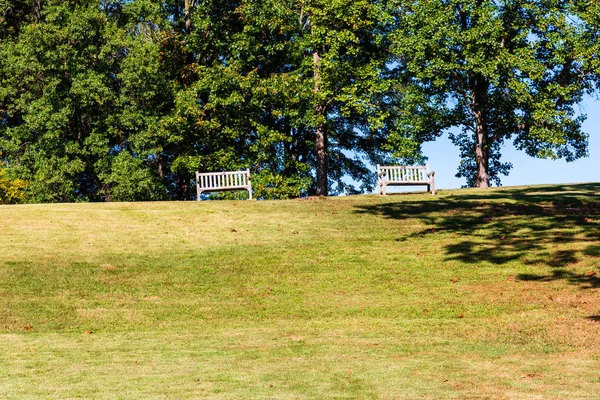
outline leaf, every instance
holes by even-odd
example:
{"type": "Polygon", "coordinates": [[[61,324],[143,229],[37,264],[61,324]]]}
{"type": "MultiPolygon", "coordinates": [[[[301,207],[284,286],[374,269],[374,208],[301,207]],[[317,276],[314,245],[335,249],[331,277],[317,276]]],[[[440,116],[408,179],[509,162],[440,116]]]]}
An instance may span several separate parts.
{"type": "Polygon", "coordinates": [[[529,379],[539,376],[539,374],[533,373],[527,373],[529,374],[522,375],[521,378],[529,378],[529,379]]]}

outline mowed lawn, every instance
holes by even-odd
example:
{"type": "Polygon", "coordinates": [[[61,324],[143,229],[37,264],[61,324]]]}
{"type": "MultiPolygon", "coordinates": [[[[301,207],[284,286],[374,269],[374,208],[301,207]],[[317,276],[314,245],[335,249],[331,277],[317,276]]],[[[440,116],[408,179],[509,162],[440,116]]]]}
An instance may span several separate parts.
{"type": "Polygon", "coordinates": [[[412,194],[278,201],[228,201],[0,206],[0,398],[191,399],[443,399],[454,398],[527,399],[600,399],[600,184],[478,189],[442,191],[436,196],[412,194]]]}

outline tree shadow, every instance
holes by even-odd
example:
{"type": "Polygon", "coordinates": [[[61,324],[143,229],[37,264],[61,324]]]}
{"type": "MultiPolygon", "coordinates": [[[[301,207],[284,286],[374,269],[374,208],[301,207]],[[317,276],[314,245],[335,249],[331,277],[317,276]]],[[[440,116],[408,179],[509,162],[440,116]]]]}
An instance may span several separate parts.
{"type": "Polygon", "coordinates": [[[600,279],[594,275],[579,275],[567,269],[586,257],[600,257],[600,184],[577,184],[536,187],[526,187],[497,190],[467,190],[455,195],[447,191],[438,197],[423,200],[404,195],[398,195],[399,201],[358,207],[356,212],[376,215],[397,220],[418,219],[428,227],[395,240],[402,241],[440,233],[450,233],[458,238],[445,246],[445,259],[473,263],[487,262],[496,265],[517,261],[527,265],[546,265],[551,269],[547,275],[519,275],[518,279],[546,282],[561,279],[585,288],[600,288],[600,279]]]}
{"type": "Polygon", "coordinates": [[[561,268],[561,269],[552,270],[550,275],[519,274],[517,278],[524,281],[531,281],[548,282],[558,280],[564,280],[570,283],[578,285],[584,289],[594,289],[600,287],[600,279],[596,275],[578,274],[561,268]]]}

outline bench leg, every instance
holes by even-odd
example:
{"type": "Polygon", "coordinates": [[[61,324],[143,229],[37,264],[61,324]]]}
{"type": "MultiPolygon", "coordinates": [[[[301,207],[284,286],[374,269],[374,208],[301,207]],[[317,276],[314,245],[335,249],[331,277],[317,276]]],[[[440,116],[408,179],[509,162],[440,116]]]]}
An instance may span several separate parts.
{"type": "Polygon", "coordinates": [[[387,186],[385,182],[384,182],[382,187],[383,189],[383,196],[386,196],[387,194],[387,186]]]}
{"type": "Polygon", "coordinates": [[[201,195],[200,184],[200,179],[199,174],[196,170],[196,179],[197,197],[197,201],[199,201],[201,200],[200,195],[201,195]]]}
{"type": "Polygon", "coordinates": [[[428,185],[428,190],[430,190],[433,196],[434,194],[435,196],[435,187],[434,178],[432,175],[431,184],[432,185],[428,185]]]}

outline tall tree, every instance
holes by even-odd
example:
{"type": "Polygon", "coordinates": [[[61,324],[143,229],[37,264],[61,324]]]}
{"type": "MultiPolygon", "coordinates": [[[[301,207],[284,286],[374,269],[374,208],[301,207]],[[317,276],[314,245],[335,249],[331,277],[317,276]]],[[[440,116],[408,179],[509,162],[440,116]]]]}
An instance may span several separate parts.
{"type": "MultiPolygon", "coordinates": [[[[425,104],[438,110],[425,119],[434,130],[422,138],[428,141],[450,127],[461,127],[461,133],[451,133],[450,137],[460,149],[462,159],[457,176],[466,178],[468,186],[488,187],[492,181],[500,185],[500,174],[508,175],[511,165],[500,161],[502,143],[512,138],[516,147],[534,157],[573,160],[587,155],[587,134],[581,131],[582,116],[577,114],[575,106],[591,88],[591,80],[582,69],[585,59],[580,50],[585,40],[581,23],[573,15],[572,2],[558,0],[542,1],[536,0],[502,1],[482,0],[436,0],[424,1],[403,1],[401,22],[394,40],[393,49],[403,74],[407,76],[414,91],[425,93],[425,104]]],[[[422,123],[423,114],[417,114],[411,125],[422,123]]],[[[405,107],[414,106],[414,102],[406,101],[405,107]]],[[[424,98],[417,96],[415,101],[420,103],[424,98]]]]}
{"type": "Polygon", "coordinates": [[[0,94],[4,121],[0,125],[0,147],[12,173],[27,180],[34,201],[67,201],[100,199],[109,187],[102,177],[110,167],[111,156],[120,151],[124,140],[115,117],[118,111],[119,63],[124,56],[122,40],[123,32],[118,28],[119,9],[106,6],[102,9],[100,1],[66,1],[50,0],[36,3],[21,20],[22,24],[17,28],[8,22],[11,33],[0,40],[0,78],[3,82],[0,94]]]}
{"type": "Polygon", "coordinates": [[[376,115],[384,103],[382,94],[386,88],[389,34],[394,27],[397,2],[362,0],[358,1],[342,0],[329,1],[309,0],[301,11],[301,15],[305,15],[306,36],[311,49],[314,89],[314,111],[316,194],[324,195],[328,193],[330,172],[337,181],[339,186],[343,186],[339,171],[347,171],[356,180],[364,180],[368,173],[358,158],[348,158],[346,154],[354,152],[373,161],[380,155],[375,147],[381,143],[376,139],[382,130],[389,129],[392,120],[376,115]]]}

